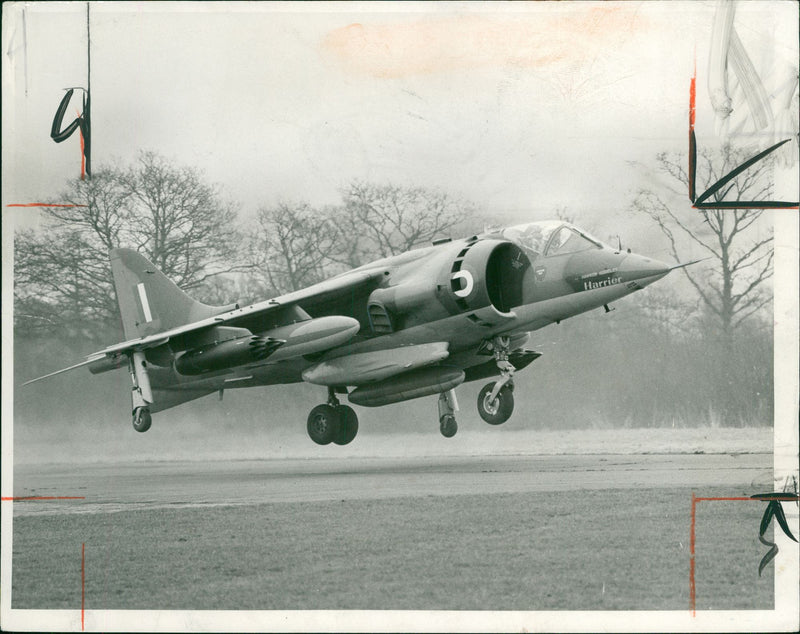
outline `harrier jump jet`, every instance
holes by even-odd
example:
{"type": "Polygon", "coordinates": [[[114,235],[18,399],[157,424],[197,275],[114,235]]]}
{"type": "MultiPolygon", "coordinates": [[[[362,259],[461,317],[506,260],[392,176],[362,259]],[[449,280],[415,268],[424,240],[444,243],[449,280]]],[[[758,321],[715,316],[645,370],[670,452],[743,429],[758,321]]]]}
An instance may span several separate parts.
{"type": "Polygon", "coordinates": [[[589,310],[600,307],[651,284],[675,268],[655,260],[607,246],[571,224],[560,221],[544,221],[515,226],[459,240],[439,240],[431,246],[379,260],[307,288],[248,306],[213,307],[193,300],[136,251],[119,248],[109,254],[126,341],[88,356],[83,362],[47,376],[86,365],[93,374],[127,366],[131,377],[133,428],[144,433],[151,425],[152,413],[225,389],[308,382],[327,392],[326,402],[313,408],[307,418],[307,432],[315,443],[346,445],[357,435],[358,419],[355,410],[339,401],[344,396],[353,404],[370,408],[438,393],[438,419],[443,436],[451,437],[457,432],[455,388],[463,382],[491,379],[480,391],[477,401],[478,414],[490,425],[502,424],[511,416],[514,405],[514,375],[541,355],[525,348],[529,332],[589,310]]]}

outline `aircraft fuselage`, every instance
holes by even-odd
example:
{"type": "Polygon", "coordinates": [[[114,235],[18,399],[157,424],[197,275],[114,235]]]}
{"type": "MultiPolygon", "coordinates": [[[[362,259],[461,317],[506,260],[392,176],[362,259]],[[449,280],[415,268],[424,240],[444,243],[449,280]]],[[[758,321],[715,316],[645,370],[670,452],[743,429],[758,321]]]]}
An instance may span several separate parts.
{"type": "MultiPolygon", "coordinates": [[[[306,309],[312,318],[347,316],[359,321],[358,333],[351,340],[320,355],[297,356],[287,360],[280,350],[263,361],[194,376],[181,376],[172,368],[152,368],[151,373],[154,387],[174,385],[205,391],[303,381],[306,370],[332,359],[439,342],[446,343],[449,357],[471,365],[486,361],[474,352],[481,343],[498,336],[523,336],[529,332],[611,303],[665,276],[669,268],[659,261],[608,247],[565,223],[533,223],[522,227],[423,248],[371,263],[354,271],[382,271],[379,287],[353,294],[347,301],[338,300],[306,309]],[[550,230],[536,250],[517,235],[526,228],[538,225],[550,230]]],[[[267,329],[253,333],[262,337],[276,331],[267,329]]]]}
{"type": "Polygon", "coordinates": [[[91,355],[85,361],[36,380],[86,365],[93,374],[127,366],[132,380],[131,405],[133,426],[139,433],[150,429],[153,413],[225,389],[303,382],[327,388],[327,401],[311,409],[307,422],[308,434],[316,444],[349,444],[358,432],[358,415],[336,395],[346,394],[351,403],[371,408],[438,393],[438,418],[442,435],[452,437],[457,431],[455,388],[464,382],[493,377],[478,393],[478,414],[489,424],[498,425],[509,419],[514,409],[514,374],[542,355],[524,347],[530,332],[617,300],[665,276],[671,268],[661,262],[611,248],[566,222],[550,221],[529,223],[420,249],[379,260],[317,284],[247,306],[209,306],[192,299],[135,249],[111,249],[110,260],[126,340],[91,355]]]}

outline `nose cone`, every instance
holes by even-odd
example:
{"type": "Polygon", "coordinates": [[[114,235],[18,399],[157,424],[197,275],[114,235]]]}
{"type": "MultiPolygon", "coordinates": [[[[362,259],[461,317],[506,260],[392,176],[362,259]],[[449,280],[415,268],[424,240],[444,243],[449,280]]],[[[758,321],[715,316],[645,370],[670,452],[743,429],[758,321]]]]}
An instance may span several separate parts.
{"type": "Polygon", "coordinates": [[[634,282],[641,288],[646,286],[664,277],[671,269],[668,265],[660,261],[640,255],[631,253],[626,256],[619,266],[619,272],[621,275],[623,282],[634,282]]]}

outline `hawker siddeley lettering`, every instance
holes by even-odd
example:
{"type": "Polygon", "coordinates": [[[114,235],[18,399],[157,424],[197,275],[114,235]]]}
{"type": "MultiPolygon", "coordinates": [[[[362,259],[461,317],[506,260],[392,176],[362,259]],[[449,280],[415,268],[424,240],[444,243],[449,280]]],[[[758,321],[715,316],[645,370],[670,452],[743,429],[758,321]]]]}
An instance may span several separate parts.
{"type": "Polygon", "coordinates": [[[193,300],[134,249],[111,249],[110,260],[126,340],[88,356],[84,361],[46,376],[86,365],[93,374],[128,366],[131,382],[133,428],[142,432],[151,427],[152,414],[226,388],[240,388],[306,381],[328,391],[326,402],[313,408],[307,419],[307,432],[316,444],[347,444],[356,436],[359,420],[354,410],[338,400],[343,394],[354,404],[373,407],[438,393],[438,420],[442,435],[452,437],[457,431],[455,389],[460,383],[493,377],[480,391],[477,404],[479,415],[490,424],[504,423],[513,413],[513,375],[541,355],[524,347],[531,331],[612,302],[657,281],[674,268],[643,256],[612,249],[569,223],[549,220],[495,230],[461,240],[439,241],[433,246],[377,261],[312,286],[248,306],[209,306],[193,300]]]}
{"type": "Polygon", "coordinates": [[[598,271],[587,273],[580,276],[581,280],[590,278],[599,277],[615,273],[619,270],[616,266],[612,268],[610,268],[598,271]]]}

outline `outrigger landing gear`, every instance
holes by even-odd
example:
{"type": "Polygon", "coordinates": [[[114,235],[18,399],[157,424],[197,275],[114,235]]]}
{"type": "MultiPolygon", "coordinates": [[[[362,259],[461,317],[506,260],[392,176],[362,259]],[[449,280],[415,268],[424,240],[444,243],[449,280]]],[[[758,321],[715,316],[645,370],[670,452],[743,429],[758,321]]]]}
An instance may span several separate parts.
{"type": "Polygon", "coordinates": [[[454,414],[458,408],[454,389],[439,394],[438,407],[440,426],[440,431],[443,436],[447,438],[453,437],[457,433],[458,427],[454,414]]]}
{"type": "Polygon", "coordinates": [[[148,430],[152,423],[152,416],[148,407],[136,407],[133,411],[132,421],[134,429],[138,432],[144,432],[148,430]]]}
{"type": "Polygon", "coordinates": [[[513,376],[516,368],[508,360],[510,338],[503,336],[493,338],[490,345],[501,376],[497,381],[486,385],[480,390],[477,401],[478,411],[482,419],[491,425],[498,425],[508,421],[514,409],[513,386],[513,376]]]}
{"type": "Polygon", "coordinates": [[[138,432],[144,432],[148,430],[153,422],[149,406],[153,401],[152,391],[147,371],[144,351],[133,351],[129,357],[129,370],[133,386],[131,391],[132,405],[132,422],[134,429],[138,432]]]}
{"type": "Polygon", "coordinates": [[[340,404],[333,387],[328,387],[328,403],[313,407],[307,419],[307,430],[309,435],[314,442],[321,445],[326,445],[332,443],[339,445],[346,445],[354,439],[358,431],[358,416],[350,406],[340,404]]]}

